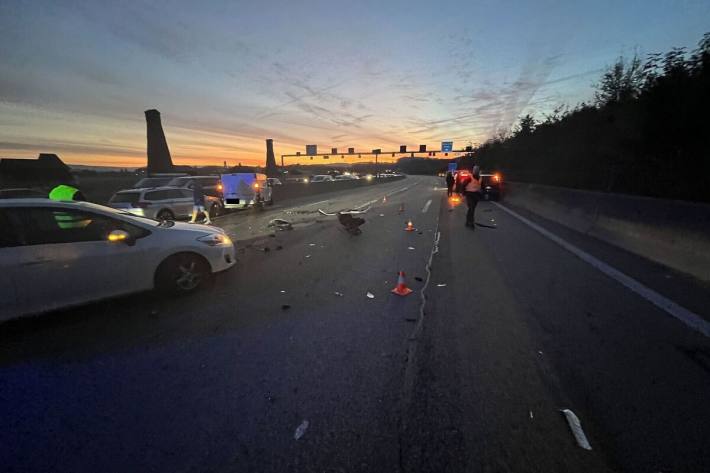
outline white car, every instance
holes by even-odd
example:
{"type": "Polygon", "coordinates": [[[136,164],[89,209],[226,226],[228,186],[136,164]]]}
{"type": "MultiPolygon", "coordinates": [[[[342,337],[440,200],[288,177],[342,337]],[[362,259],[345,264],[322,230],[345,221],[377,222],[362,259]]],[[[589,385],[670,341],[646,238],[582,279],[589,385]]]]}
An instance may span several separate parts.
{"type": "Polygon", "coordinates": [[[58,202],[47,199],[3,199],[0,203],[0,321],[24,315],[39,313],[96,300],[156,288],[176,293],[191,293],[213,274],[235,266],[235,249],[231,240],[221,229],[204,225],[165,221],[161,222],[122,211],[86,202],[58,202]]]}
{"type": "Polygon", "coordinates": [[[315,175],[310,179],[310,183],[315,183],[330,182],[335,181],[333,177],[329,175],[315,175]]]}

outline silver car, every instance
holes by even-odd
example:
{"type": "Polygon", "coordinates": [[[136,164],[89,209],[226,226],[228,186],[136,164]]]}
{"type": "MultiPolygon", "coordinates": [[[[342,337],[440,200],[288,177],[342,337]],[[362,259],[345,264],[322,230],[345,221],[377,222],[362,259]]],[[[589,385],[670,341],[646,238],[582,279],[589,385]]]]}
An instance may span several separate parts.
{"type": "MultiPolygon", "coordinates": [[[[136,215],[152,218],[156,220],[172,220],[190,218],[193,207],[193,191],[185,188],[171,187],[160,187],[156,188],[129,189],[116,192],[110,200],[108,205],[113,208],[124,210],[136,215]]],[[[218,198],[205,195],[205,207],[212,217],[220,214],[222,210],[222,204],[218,198]]]]}

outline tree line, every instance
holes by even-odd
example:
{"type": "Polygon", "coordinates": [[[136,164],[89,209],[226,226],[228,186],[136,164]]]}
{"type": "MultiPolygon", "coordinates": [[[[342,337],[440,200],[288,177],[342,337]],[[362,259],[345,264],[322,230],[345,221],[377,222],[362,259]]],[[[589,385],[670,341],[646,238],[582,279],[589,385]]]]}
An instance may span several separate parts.
{"type": "Polygon", "coordinates": [[[521,118],[513,131],[489,140],[476,150],[475,157],[484,169],[501,170],[508,179],[559,186],[698,201],[710,201],[710,53],[710,33],[706,33],[695,50],[689,52],[684,48],[674,48],[664,54],[654,53],[642,60],[638,56],[628,59],[621,57],[604,72],[596,86],[594,103],[582,103],[573,108],[559,107],[541,120],[528,115],[521,118]]]}

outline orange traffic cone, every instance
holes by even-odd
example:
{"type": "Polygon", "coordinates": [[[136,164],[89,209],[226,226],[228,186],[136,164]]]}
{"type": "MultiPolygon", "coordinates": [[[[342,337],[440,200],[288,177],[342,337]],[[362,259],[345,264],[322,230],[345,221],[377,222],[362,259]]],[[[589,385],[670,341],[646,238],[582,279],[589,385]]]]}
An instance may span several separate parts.
{"type": "Polygon", "coordinates": [[[411,232],[416,230],[413,226],[413,224],[411,220],[409,220],[406,227],[405,226],[405,231],[411,232]]]}
{"type": "Polygon", "coordinates": [[[393,293],[402,296],[406,296],[412,292],[412,290],[406,286],[405,279],[405,274],[403,270],[399,272],[398,280],[397,284],[395,288],[390,291],[393,293]]]}

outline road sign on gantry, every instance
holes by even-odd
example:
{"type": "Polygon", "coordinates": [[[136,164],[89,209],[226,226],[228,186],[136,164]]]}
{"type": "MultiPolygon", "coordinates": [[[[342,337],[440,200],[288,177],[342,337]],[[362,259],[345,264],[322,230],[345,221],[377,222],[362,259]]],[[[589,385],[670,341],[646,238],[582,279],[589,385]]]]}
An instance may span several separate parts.
{"type": "Polygon", "coordinates": [[[441,151],[444,152],[452,152],[453,148],[453,142],[451,141],[442,141],[441,146],[441,151]]]}
{"type": "Polygon", "coordinates": [[[317,153],[317,145],[313,144],[311,145],[306,145],[306,154],[309,155],[316,155],[317,153]]]}

